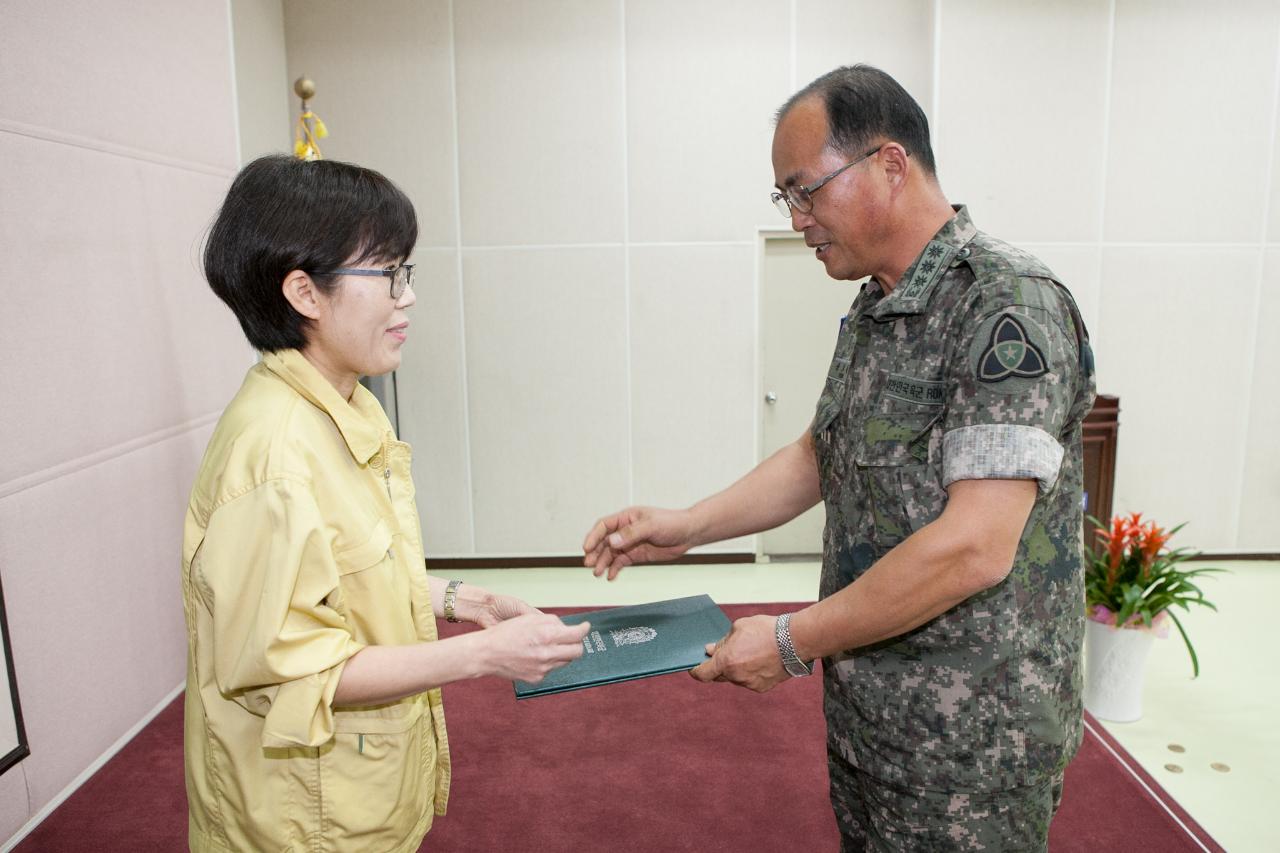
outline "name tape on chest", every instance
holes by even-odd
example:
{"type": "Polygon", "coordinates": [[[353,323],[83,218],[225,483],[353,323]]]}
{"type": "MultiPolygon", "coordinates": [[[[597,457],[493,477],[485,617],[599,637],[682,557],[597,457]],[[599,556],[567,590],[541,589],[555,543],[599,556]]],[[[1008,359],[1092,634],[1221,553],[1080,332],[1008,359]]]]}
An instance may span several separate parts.
{"type": "Polygon", "coordinates": [[[907,402],[930,406],[942,406],[944,398],[944,382],[922,379],[901,374],[890,374],[886,380],[885,391],[886,396],[907,402]]]}

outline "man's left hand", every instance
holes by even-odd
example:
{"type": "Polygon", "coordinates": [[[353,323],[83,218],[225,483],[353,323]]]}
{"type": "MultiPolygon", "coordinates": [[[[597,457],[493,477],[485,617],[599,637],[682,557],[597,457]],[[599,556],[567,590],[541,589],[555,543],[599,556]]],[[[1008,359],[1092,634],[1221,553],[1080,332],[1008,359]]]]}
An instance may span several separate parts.
{"type": "Polygon", "coordinates": [[[691,671],[691,676],[700,681],[726,681],[762,693],[767,691],[790,677],[783,667],[775,633],[777,616],[757,615],[736,620],[729,634],[716,644],[707,644],[706,651],[712,657],[691,671]]]}

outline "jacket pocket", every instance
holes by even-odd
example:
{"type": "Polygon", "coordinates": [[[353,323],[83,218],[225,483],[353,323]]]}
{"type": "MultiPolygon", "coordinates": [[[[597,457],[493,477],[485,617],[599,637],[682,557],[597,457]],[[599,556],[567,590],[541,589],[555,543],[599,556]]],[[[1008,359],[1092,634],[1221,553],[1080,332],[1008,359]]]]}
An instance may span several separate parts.
{"type": "Polygon", "coordinates": [[[881,555],[937,517],[945,503],[945,494],[939,487],[940,439],[937,435],[941,421],[941,411],[873,414],[865,422],[861,439],[854,448],[854,460],[858,475],[864,481],[873,518],[878,550],[881,555]]]}
{"type": "Polygon", "coordinates": [[[362,845],[361,849],[397,849],[433,810],[436,756],[434,739],[425,697],[416,697],[386,706],[335,713],[334,749],[325,757],[332,772],[322,775],[334,837],[362,845]]]}
{"type": "Polygon", "coordinates": [[[376,565],[387,556],[392,547],[394,537],[390,527],[385,520],[379,519],[363,542],[346,548],[334,554],[340,576],[362,571],[376,565]]]}
{"type": "Polygon", "coordinates": [[[398,553],[404,543],[385,519],[379,519],[362,542],[339,551],[334,554],[338,573],[338,584],[327,601],[344,618],[356,639],[363,643],[392,644],[412,643],[419,639],[412,618],[413,591],[407,574],[403,567],[405,556],[398,553]]]}
{"type": "Polygon", "coordinates": [[[862,439],[855,448],[855,462],[861,468],[925,464],[939,454],[933,434],[942,417],[941,410],[928,411],[894,412],[872,414],[867,417],[862,429],[862,439]]]}

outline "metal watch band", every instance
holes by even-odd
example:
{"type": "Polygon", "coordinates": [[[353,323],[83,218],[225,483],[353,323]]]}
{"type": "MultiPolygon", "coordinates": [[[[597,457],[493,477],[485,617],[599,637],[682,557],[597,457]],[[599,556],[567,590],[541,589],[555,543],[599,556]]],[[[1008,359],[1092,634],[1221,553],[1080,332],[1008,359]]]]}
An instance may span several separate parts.
{"type": "Polygon", "coordinates": [[[448,581],[443,599],[443,608],[446,621],[452,623],[458,622],[455,610],[457,589],[463,582],[457,579],[448,581]]]}
{"type": "Polygon", "coordinates": [[[792,614],[781,614],[777,619],[775,632],[778,649],[784,669],[793,677],[801,677],[811,675],[813,671],[812,662],[808,663],[801,661],[797,655],[790,635],[789,624],[792,614]]]}

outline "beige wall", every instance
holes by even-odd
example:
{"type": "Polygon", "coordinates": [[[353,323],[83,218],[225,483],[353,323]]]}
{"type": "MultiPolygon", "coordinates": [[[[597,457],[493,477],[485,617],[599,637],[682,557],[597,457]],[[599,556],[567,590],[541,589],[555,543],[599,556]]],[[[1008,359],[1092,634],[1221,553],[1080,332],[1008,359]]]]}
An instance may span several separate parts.
{"type": "Polygon", "coordinates": [[[292,120],[296,120],[297,100],[292,94],[292,85],[286,70],[283,8],[280,0],[229,0],[231,13],[239,160],[244,164],[263,154],[292,150],[292,120]]]}
{"type": "Polygon", "coordinates": [[[837,64],[869,60],[898,76],[931,115],[942,183],[953,200],[967,203],[980,227],[1039,253],[1074,289],[1095,338],[1101,391],[1123,397],[1116,509],[1143,511],[1169,524],[1189,520],[1184,542],[1215,551],[1280,549],[1280,404],[1274,391],[1280,345],[1259,330],[1280,313],[1280,229],[1269,212],[1280,188],[1275,172],[1279,6],[1267,1],[1217,7],[1124,0],[871,3],[838,1],[492,0],[363,3],[357,12],[339,0],[285,0],[289,76],[306,71],[321,85],[316,105],[334,130],[325,153],[371,163],[407,186],[424,221],[418,260],[426,274],[399,384],[402,432],[417,447],[418,483],[429,553],[437,555],[571,554],[593,517],[628,501],[682,503],[724,486],[756,461],[759,417],[756,244],[760,227],[780,224],[767,200],[772,111],[792,90],[837,64]]]}
{"type": "Polygon", "coordinates": [[[1096,341],[1100,390],[1122,397],[1116,497],[1118,510],[1141,510],[1168,524],[1189,520],[1182,542],[1211,550],[1280,551],[1280,459],[1280,410],[1274,392],[1280,353],[1259,319],[1280,312],[1279,270],[1264,263],[1279,232],[1274,220],[1279,5],[1268,1],[1221,5],[1096,0],[1092,3],[943,3],[940,18],[939,159],[951,197],[969,201],[981,225],[1038,253],[1073,286],[1096,341]],[[1214,160],[1214,143],[1229,140],[1229,168],[1214,160]],[[983,46],[966,60],[964,44],[983,46]],[[1036,74],[1011,72],[1035,66],[1036,74]]]}
{"type": "Polygon", "coordinates": [[[0,32],[0,270],[5,303],[0,313],[0,447],[0,566],[17,679],[32,755],[0,777],[0,839],[8,837],[57,799],[62,791],[178,687],[184,675],[185,645],[179,574],[181,523],[189,484],[216,416],[252,360],[233,318],[209,292],[198,269],[198,245],[236,166],[228,8],[225,1],[134,3],[126,16],[115,5],[48,0],[6,0],[0,32]]]}

